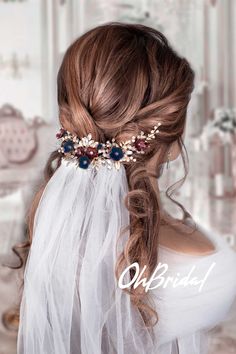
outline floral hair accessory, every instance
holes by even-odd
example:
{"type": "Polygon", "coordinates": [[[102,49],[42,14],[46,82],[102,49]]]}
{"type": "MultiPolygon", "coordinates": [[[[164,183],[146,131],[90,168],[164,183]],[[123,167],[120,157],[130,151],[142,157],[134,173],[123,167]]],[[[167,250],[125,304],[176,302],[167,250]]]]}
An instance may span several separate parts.
{"type": "Polygon", "coordinates": [[[109,139],[106,143],[102,143],[94,141],[90,133],[86,136],[81,138],[71,133],[63,128],[56,134],[56,138],[61,140],[61,145],[58,151],[62,154],[64,159],[74,161],[80,168],[87,169],[90,165],[96,168],[105,163],[110,170],[113,164],[118,171],[121,162],[137,161],[133,154],[144,154],[149,145],[149,140],[155,139],[155,134],[159,133],[159,126],[162,124],[159,122],[151,131],[147,136],[142,130],[139,135],[131,137],[131,139],[124,142],[117,143],[114,138],[110,142],[109,139]]]}

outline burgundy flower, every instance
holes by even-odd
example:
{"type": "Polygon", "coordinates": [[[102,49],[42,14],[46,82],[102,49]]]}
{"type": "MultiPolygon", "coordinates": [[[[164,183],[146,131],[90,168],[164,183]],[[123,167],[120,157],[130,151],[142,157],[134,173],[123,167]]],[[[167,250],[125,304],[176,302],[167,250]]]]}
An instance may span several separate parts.
{"type": "Polygon", "coordinates": [[[86,152],[85,151],[86,156],[90,158],[91,160],[96,157],[98,156],[98,152],[96,148],[92,147],[88,146],[90,147],[87,147],[86,152]]]}
{"type": "Polygon", "coordinates": [[[147,144],[144,139],[136,139],[135,144],[134,144],[136,149],[139,151],[145,150],[148,146],[148,142],[147,144]]]}
{"type": "Polygon", "coordinates": [[[75,156],[80,157],[84,155],[85,153],[85,149],[83,147],[79,147],[77,148],[76,148],[75,152],[75,156]]]}
{"type": "Polygon", "coordinates": [[[62,137],[66,134],[66,130],[62,128],[61,128],[59,132],[56,134],[56,138],[58,139],[62,137]]]}

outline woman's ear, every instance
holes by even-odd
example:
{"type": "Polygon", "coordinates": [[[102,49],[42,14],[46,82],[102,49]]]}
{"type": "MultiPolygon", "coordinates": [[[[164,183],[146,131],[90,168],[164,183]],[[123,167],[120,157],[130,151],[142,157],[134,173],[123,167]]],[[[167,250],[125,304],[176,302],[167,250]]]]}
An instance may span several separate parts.
{"type": "Polygon", "coordinates": [[[169,149],[168,152],[168,160],[171,161],[175,160],[180,154],[180,148],[177,140],[175,141],[171,144],[169,149]]]}
{"type": "MultiPolygon", "coordinates": [[[[181,153],[181,149],[179,145],[177,140],[173,142],[170,146],[168,153],[168,160],[171,161],[175,160],[180,154],[181,153]]],[[[181,137],[181,140],[184,141],[186,130],[186,124],[183,132],[183,133],[181,137]]]]}

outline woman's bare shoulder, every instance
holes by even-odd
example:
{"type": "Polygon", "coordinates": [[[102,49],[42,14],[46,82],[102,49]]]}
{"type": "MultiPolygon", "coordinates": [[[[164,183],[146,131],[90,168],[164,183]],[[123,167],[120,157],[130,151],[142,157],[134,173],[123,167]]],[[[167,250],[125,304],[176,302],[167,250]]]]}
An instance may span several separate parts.
{"type": "Polygon", "coordinates": [[[159,233],[159,244],[175,251],[188,254],[195,255],[204,255],[209,254],[215,251],[215,246],[213,243],[205,233],[197,228],[193,228],[193,231],[191,231],[191,228],[184,225],[176,227],[171,226],[167,225],[161,225],[159,233]]]}

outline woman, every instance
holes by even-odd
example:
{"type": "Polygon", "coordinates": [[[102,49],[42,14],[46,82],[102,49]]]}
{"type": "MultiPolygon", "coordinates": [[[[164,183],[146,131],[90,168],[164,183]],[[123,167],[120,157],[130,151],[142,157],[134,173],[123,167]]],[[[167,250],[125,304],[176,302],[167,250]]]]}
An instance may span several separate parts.
{"type": "Polygon", "coordinates": [[[194,73],[187,60],[179,56],[170,46],[163,34],[152,28],[136,24],[108,23],[90,30],[75,41],[67,50],[58,73],[58,97],[60,129],[56,136],[59,143],[50,157],[45,168],[46,178],[45,184],[36,195],[30,211],[28,224],[30,249],[24,275],[24,290],[21,305],[17,348],[19,354],[64,354],[135,353],[186,354],[207,353],[206,332],[226,317],[235,296],[236,284],[233,270],[236,263],[235,253],[218,237],[208,235],[198,226],[191,222],[190,216],[182,206],[185,215],[181,221],[166,213],[161,203],[157,180],[166,164],[181,154],[186,165],[183,144],[187,108],[194,85],[194,73]]]}

